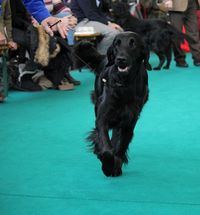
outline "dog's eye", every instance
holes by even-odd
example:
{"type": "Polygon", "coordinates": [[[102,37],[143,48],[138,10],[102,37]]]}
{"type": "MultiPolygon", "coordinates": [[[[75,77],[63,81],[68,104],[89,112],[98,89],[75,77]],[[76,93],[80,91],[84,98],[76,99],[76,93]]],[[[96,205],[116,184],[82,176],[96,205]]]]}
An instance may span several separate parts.
{"type": "Polygon", "coordinates": [[[121,40],[117,40],[116,42],[116,46],[120,46],[121,42],[121,40]]]}
{"type": "Polygon", "coordinates": [[[135,39],[133,38],[131,38],[129,42],[129,46],[132,48],[135,47],[135,39]]]}

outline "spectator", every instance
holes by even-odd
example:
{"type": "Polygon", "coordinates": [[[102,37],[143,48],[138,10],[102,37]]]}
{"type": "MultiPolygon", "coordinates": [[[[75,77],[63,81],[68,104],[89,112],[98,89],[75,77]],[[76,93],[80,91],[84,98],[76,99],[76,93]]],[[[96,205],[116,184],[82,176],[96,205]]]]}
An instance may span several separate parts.
{"type": "Polygon", "coordinates": [[[166,12],[165,8],[162,8],[158,6],[160,1],[156,0],[140,0],[139,2],[142,7],[141,8],[142,13],[144,18],[158,18],[168,21],[167,10],[166,12]]]}
{"type": "Polygon", "coordinates": [[[43,26],[45,30],[49,35],[53,36],[53,31],[58,31],[62,37],[62,38],[66,38],[67,34],[67,32],[69,29],[69,20],[67,16],[65,19],[65,17],[61,19],[63,21],[58,23],[56,22],[59,20],[57,17],[53,17],[50,13],[45,6],[43,0],[23,0],[24,3],[27,9],[32,16],[43,26]],[[49,26],[54,25],[52,28],[49,26]],[[53,24],[57,23],[56,25],[53,24]]]}
{"type": "Polygon", "coordinates": [[[26,48],[22,46],[24,39],[25,38],[17,33],[20,31],[25,32],[27,29],[27,23],[31,24],[31,18],[27,11],[22,2],[22,0],[16,0],[18,1],[12,0],[10,0],[11,11],[12,15],[12,25],[13,31],[12,29],[13,34],[13,38],[18,44],[18,49],[14,52],[10,53],[9,58],[10,56],[11,61],[13,60],[19,63],[25,63],[26,59],[27,61],[26,54],[26,48]]]}
{"type": "Polygon", "coordinates": [[[98,45],[98,51],[102,54],[106,54],[107,50],[107,49],[111,44],[116,34],[123,30],[120,26],[114,23],[109,22],[109,21],[106,16],[101,10],[101,8],[102,0],[71,0],[71,9],[78,19],[78,24],[76,28],[84,26],[85,27],[93,27],[95,31],[101,33],[103,37],[101,41],[98,45]]]}
{"type": "MultiPolygon", "coordinates": [[[[8,0],[0,0],[0,45],[8,44],[9,48],[12,50],[16,50],[17,48],[17,43],[14,42],[12,36],[12,23],[11,16],[10,1],[8,0]]],[[[1,74],[2,70],[2,68],[0,68],[0,101],[1,103],[4,99],[5,95],[3,95],[4,89],[5,86],[2,86],[3,78],[3,74],[1,74]]]]}
{"type": "MultiPolygon", "coordinates": [[[[169,10],[170,20],[172,25],[176,27],[179,31],[181,31],[184,24],[186,31],[187,35],[194,39],[196,42],[193,44],[189,44],[193,60],[194,65],[196,66],[200,66],[200,48],[199,35],[197,19],[196,12],[199,1],[195,0],[181,0],[183,1],[177,0],[164,0],[165,7],[169,10]]],[[[182,48],[175,48],[174,46],[174,52],[176,64],[176,66],[181,67],[188,67],[188,65],[186,61],[185,60],[185,53],[180,49],[182,48]]]]}
{"type": "Polygon", "coordinates": [[[0,0],[0,44],[3,44],[8,43],[8,46],[12,49],[14,50],[17,49],[17,43],[14,42],[12,36],[12,23],[11,16],[10,1],[8,0],[0,0]]]}
{"type": "Polygon", "coordinates": [[[77,23],[77,21],[76,17],[72,16],[72,14],[70,8],[66,6],[62,0],[44,0],[45,5],[49,12],[54,16],[58,18],[69,17],[69,29],[67,33],[68,44],[71,45],[75,44],[74,43],[74,28],[77,23]]]}

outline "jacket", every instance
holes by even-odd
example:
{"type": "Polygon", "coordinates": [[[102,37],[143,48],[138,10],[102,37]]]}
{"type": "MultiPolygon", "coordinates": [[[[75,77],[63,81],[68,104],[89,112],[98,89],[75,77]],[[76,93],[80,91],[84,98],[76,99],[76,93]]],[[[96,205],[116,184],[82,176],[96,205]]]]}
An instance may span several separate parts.
{"type": "Polygon", "coordinates": [[[11,16],[10,1],[8,0],[2,0],[1,8],[0,23],[0,32],[4,33],[7,37],[8,41],[12,41],[12,25],[11,16]],[[5,26],[6,28],[6,33],[5,30],[5,26]]]}
{"type": "Polygon", "coordinates": [[[79,22],[86,18],[90,21],[96,21],[107,25],[108,24],[108,20],[105,15],[101,10],[101,8],[97,6],[96,0],[71,0],[71,2],[70,7],[73,14],[77,17],[78,21],[79,22]]]}
{"type": "Polygon", "coordinates": [[[40,23],[45,19],[50,16],[50,13],[45,6],[44,2],[42,1],[44,0],[23,0],[24,4],[25,4],[26,8],[33,17],[40,23]]]}
{"type": "MultiPolygon", "coordinates": [[[[189,2],[191,1],[189,0],[171,0],[173,4],[172,10],[171,8],[170,11],[179,12],[183,12],[187,10],[189,2]]],[[[164,11],[167,11],[167,7],[166,9],[164,5],[164,1],[165,0],[161,1],[162,2],[157,4],[160,9],[164,11]]],[[[191,0],[196,2],[197,9],[199,9],[200,5],[200,0],[191,0]]]]}

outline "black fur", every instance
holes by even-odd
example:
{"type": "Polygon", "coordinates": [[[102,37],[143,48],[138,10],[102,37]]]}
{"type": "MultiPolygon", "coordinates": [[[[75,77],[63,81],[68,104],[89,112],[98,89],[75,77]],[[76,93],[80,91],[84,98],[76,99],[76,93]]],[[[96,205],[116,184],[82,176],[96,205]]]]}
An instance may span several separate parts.
{"type": "Polygon", "coordinates": [[[148,99],[148,78],[145,66],[146,59],[148,56],[145,50],[144,44],[139,35],[132,32],[125,32],[117,35],[114,40],[112,46],[108,49],[107,57],[100,55],[92,45],[91,43],[83,42],[76,45],[74,53],[76,58],[76,64],[79,68],[84,65],[89,65],[89,68],[93,70],[96,76],[94,90],[92,94],[92,100],[95,106],[95,112],[96,118],[95,127],[87,139],[93,144],[93,150],[102,164],[103,173],[107,176],[120,176],[122,173],[122,164],[128,162],[127,151],[133,136],[135,126],[144,105],[148,99]],[[112,130],[112,138],[109,137],[109,130],[112,130]]]}
{"type": "Polygon", "coordinates": [[[163,69],[161,68],[168,69],[169,69],[172,57],[172,49],[173,45],[178,48],[179,44],[178,39],[174,33],[168,30],[165,29],[161,30],[156,30],[149,35],[148,37],[148,41],[149,49],[155,53],[159,58],[159,65],[153,68],[154,70],[158,70],[163,69]],[[166,59],[166,63],[163,67],[163,65],[166,59]]]}
{"type": "Polygon", "coordinates": [[[171,46],[179,47],[181,42],[185,39],[190,43],[194,43],[195,41],[193,39],[179,31],[171,25],[165,21],[160,19],[149,19],[145,20],[143,19],[139,19],[131,15],[129,11],[130,7],[127,2],[127,0],[117,0],[111,4],[112,9],[112,13],[114,17],[116,23],[120,25],[125,31],[132,31],[137,33],[144,39],[146,46],[149,50],[154,51],[158,56],[160,60],[160,64],[153,69],[157,70],[161,69],[166,56],[167,62],[165,69],[169,69],[170,64],[171,60],[171,46]],[[157,42],[156,46],[160,48],[155,48],[155,43],[157,42]],[[161,42],[163,36],[163,40],[161,44],[161,42]],[[164,51],[167,54],[163,54],[164,51]],[[152,46],[152,42],[154,43],[152,46]]]}
{"type": "MultiPolygon", "coordinates": [[[[67,74],[69,74],[69,69],[72,65],[71,52],[71,50],[67,43],[67,41],[63,39],[58,36],[49,37],[49,54],[53,53],[56,47],[56,44],[59,44],[60,48],[61,48],[59,53],[54,58],[50,59],[50,60],[47,66],[43,66],[39,64],[34,61],[35,53],[38,47],[39,41],[39,37],[37,28],[34,27],[25,21],[24,22],[22,19],[18,19],[27,27],[25,31],[19,29],[15,29],[15,38],[16,42],[26,49],[28,51],[30,58],[28,62],[26,62],[26,65],[24,69],[26,71],[31,71],[37,69],[35,68],[41,69],[43,70],[45,75],[53,84],[56,89],[66,75],[67,74]]],[[[28,87],[29,90],[38,90],[38,87],[35,87],[35,85],[32,80],[32,78],[29,74],[28,79],[30,80],[23,80],[30,83],[27,84],[25,83],[28,87]]]]}

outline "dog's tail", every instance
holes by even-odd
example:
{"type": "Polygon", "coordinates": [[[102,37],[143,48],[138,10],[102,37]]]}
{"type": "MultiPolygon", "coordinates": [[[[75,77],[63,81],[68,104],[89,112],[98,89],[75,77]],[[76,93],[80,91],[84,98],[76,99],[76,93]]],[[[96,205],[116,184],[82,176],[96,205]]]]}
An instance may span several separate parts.
{"type": "Polygon", "coordinates": [[[189,44],[193,44],[197,42],[192,38],[186,34],[183,33],[178,30],[173,26],[169,24],[167,24],[167,28],[172,36],[172,41],[176,43],[180,42],[183,43],[185,39],[189,44]]]}
{"type": "Polygon", "coordinates": [[[98,147],[97,147],[99,144],[99,140],[98,133],[96,128],[94,128],[89,134],[86,139],[87,142],[89,142],[89,146],[88,144],[90,150],[94,152],[96,155],[98,152],[98,147]]]}
{"type": "Polygon", "coordinates": [[[96,74],[98,74],[100,71],[99,67],[101,65],[105,58],[106,57],[102,55],[98,52],[93,43],[85,41],[81,41],[76,44],[75,45],[72,52],[74,69],[77,69],[81,70],[81,68],[85,67],[89,69],[96,74]]]}

